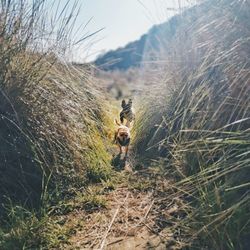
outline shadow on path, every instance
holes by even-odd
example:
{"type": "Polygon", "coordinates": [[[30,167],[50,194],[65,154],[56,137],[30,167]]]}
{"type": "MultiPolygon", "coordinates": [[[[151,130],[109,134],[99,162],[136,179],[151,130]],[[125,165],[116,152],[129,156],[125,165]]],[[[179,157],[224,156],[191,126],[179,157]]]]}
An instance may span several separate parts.
{"type": "Polygon", "coordinates": [[[112,160],[111,161],[111,165],[116,169],[114,170],[120,171],[124,170],[125,167],[127,163],[127,157],[123,157],[125,158],[121,159],[121,154],[117,154],[119,155],[114,156],[112,160]]]}

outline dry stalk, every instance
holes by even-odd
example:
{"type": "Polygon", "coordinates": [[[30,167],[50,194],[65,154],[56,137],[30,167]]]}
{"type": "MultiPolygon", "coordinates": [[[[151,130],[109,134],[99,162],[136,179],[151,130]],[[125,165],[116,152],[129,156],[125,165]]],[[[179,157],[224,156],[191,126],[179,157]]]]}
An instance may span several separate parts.
{"type": "Polygon", "coordinates": [[[102,241],[100,248],[100,250],[103,250],[105,246],[106,241],[109,231],[110,231],[113,224],[115,220],[115,219],[117,216],[120,209],[125,203],[129,195],[129,192],[128,192],[125,199],[123,203],[119,205],[115,212],[115,213],[109,225],[108,229],[105,234],[102,241]]]}

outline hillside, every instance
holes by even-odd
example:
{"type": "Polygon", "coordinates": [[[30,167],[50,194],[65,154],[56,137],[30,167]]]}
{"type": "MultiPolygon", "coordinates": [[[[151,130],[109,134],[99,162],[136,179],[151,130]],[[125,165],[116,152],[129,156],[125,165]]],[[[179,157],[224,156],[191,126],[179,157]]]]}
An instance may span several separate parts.
{"type": "Polygon", "coordinates": [[[165,23],[158,25],[152,27],[147,34],[142,35],[140,39],[136,41],[131,42],[124,47],[116,50],[110,51],[100,56],[95,60],[94,64],[104,70],[126,70],[133,67],[139,67],[143,61],[144,57],[144,51],[150,49],[157,50],[161,45],[161,38],[164,37],[164,41],[170,40],[172,36],[173,36],[178,25],[179,17],[175,16],[165,23]]]}
{"type": "Polygon", "coordinates": [[[159,56],[160,52],[163,51],[166,53],[166,51],[171,51],[172,48],[170,47],[171,41],[174,37],[177,31],[183,24],[183,19],[192,19],[194,22],[197,16],[196,14],[212,5],[209,3],[205,3],[195,6],[185,10],[180,14],[175,15],[165,22],[159,25],[155,25],[145,34],[140,37],[140,39],[129,43],[124,47],[109,51],[104,54],[99,56],[94,62],[96,66],[106,71],[120,70],[124,71],[130,69],[128,68],[140,67],[142,63],[150,61],[156,61],[159,56]]]}

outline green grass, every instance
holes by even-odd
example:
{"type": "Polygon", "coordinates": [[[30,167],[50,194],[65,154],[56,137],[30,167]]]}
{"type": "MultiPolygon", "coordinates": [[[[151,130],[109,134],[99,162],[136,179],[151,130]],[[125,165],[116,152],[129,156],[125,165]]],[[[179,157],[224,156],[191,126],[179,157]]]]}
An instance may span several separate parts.
{"type": "Polygon", "coordinates": [[[9,218],[5,220],[5,226],[1,227],[0,234],[0,245],[1,249],[5,250],[14,249],[46,249],[57,248],[60,244],[67,243],[67,239],[73,232],[73,228],[69,227],[65,227],[60,219],[52,218],[46,215],[38,217],[36,211],[32,212],[23,208],[19,206],[12,206],[8,211],[9,218]]]}

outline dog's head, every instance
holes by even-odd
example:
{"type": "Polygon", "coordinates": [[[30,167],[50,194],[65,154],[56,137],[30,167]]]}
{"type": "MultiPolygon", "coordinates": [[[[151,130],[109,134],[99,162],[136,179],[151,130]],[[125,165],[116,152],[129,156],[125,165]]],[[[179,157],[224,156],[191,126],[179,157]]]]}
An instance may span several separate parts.
{"type": "Polygon", "coordinates": [[[115,121],[118,126],[116,133],[116,137],[122,142],[124,142],[128,140],[129,138],[130,140],[130,132],[129,127],[122,125],[115,119],[115,121]]]}
{"type": "Polygon", "coordinates": [[[128,103],[126,103],[126,102],[123,98],[121,105],[122,108],[124,109],[128,109],[129,107],[129,110],[132,106],[132,99],[129,99],[128,103]]]}
{"type": "Polygon", "coordinates": [[[128,128],[124,126],[125,127],[121,126],[123,127],[118,128],[118,134],[117,136],[123,141],[129,138],[130,136],[129,130],[128,128]]]}
{"type": "Polygon", "coordinates": [[[120,141],[124,142],[130,138],[130,134],[129,129],[125,126],[120,126],[118,129],[117,137],[121,140],[120,141]]]}

